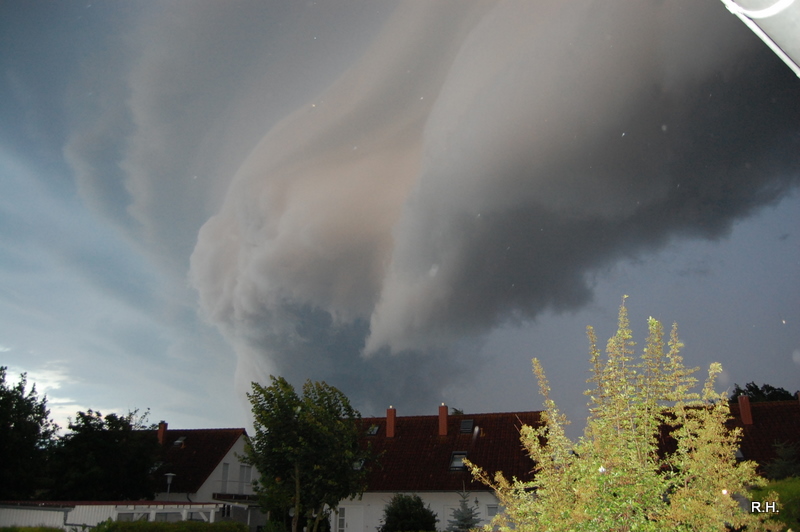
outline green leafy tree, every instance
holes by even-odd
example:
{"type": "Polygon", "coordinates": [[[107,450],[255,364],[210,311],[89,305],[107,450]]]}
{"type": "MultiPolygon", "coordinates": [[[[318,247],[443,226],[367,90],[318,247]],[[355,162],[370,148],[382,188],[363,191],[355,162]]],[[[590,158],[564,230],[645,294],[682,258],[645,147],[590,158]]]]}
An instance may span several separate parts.
{"type": "Polygon", "coordinates": [[[271,376],[271,385],[267,387],[252,382],[252,393],[248,394],[254,418],[254,435],[247,445],[245,459],[261,473],[255,488],[266,511],[293,508],[292,531],[297,532],[301,518],[305,518],[314,532],[328,515],[329,509],[335,509],[341,500],[358,496],[366,489],[368,452],[359,448],[358,411],[352,408],[347,397],[337,389],[325,383],[306,381],[301,397],[284,378],[271,376]]]}
{"type": "Polygon", "coordinates": [[[534,481],[507,480],[500,473],[493,479],[471,464],[473,474],[494,488],[506,511],[494,522],[501,530],[598,531],[697,531],[723,531],[732,528],[754,530],[780,530],[779,525],[767,523],[765,514],[749,514],[741,509],[735,497],[748,495],[748,488],[765,485],[765,480],[757,476],[754,462],[736,462],[735,455],[741,432],[727,429],[725,423],[729,418],[727,395],[714,392],[714,379],[721,371],[721,365],[713,363],[701,393],[691,392],[697,380],[692,376],[696,369],[685,368],[679,352],[682,347],[675,325],[666,345],[662,325],[653,318],[648,319],[649,333],[641,358],[634,359],[634,344],[623,299],[616,334],[608,341],[605,360],[600,355],[593,330],[588,328],[594,389],[588,390],[590,413],[584,435],[574,444],[563,432],[567,421],[549,396],[550,388],[538,359],[532,362],[544,399],[543,426],[522,428],[522,442],[536,465],[534,481]]]}
{"type": "Polygon", "coordinates": [[[729,400],[731,403],[735,403],[740,395],[748,396],[751,402],[760,402],[777,401],[794,400],[798,398],[784,388],[774,387],[768,384],[764,384],[759,388],[754,382],[746,383],[744,390],[736,383],[729,400]]]}
{"type": "Polygon", "coordinates": [[[6,367],[0,366],[0,458],[0,500],[19,499],[26,499],[34,496],[39,488],[44,484],[44,467],[46,456],[58,427],[50,420],[46,397],[39,398],[34,384],[28,392],[26,374],[21,374],[19,382],[14,386],[6,381],[6,367]]]}
{"type": "Polygon", "coordinates": [[[469,493],[465,492],[459,492],[460,497],[459,506],[453,510],[451,515],[452,519],[448,521],[447,532],[467,532],[478,526],[480,522],[479,511],[476,499],[474,507],[469,504],[469,493]]]}
{"type": "Polygon", "coordinates": [[[78,412],[75,420],[68,425],[71,432],[61,438],[54,449],[51,463],[51,468],[54,484],[49,497],[55,500],[130,500],[151,499],[155,494],[155,484],[151,474],[157,463],[160,451],[154,425],[146,425],[147,413],[139,417],[137,409],[125,415],[109,414],[104,416],[99,412],[78,412]]]}
{"type": "Polygon", "coordinates": [[[421,531],[430,532],[436,531],[437,516],[422,500],[417,494],[395,494],[384,509],[383,523],[378,532],[417,532],[421,531]]]}

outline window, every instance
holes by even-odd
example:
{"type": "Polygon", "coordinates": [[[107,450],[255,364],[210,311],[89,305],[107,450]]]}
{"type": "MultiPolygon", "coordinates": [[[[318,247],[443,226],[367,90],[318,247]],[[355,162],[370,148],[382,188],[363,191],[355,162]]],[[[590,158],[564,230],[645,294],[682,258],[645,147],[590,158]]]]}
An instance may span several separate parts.
{"type": "Polygon", "coordinates": [[[229,463],[222,463],[222,475],[221,486],[220,493],[227,493],[227,484],[229,472],[229,463]]]}
{"type": "Polygon", "coordinates": [[[466,466],[464,465],[464,461],[467,456],[467,452],[459,451],[461,452],[453,452],[451,456],[450,467],[449,469],[452,471],[461,471],[466,470],[466,466]]]}
{"type": "Polygon", "coordinates": [[[126,512],[117,514],[117,521],[125,522],[140,521],[149,521],[149,513],[143,512],[126,512]]]}
{"type": "Polygon", "coordinates": [[[345,514],[345,508],[341,507],[337,510],[338,517],[337,515],[337,532],[344,532],[346,527],[345,514]]]}
{"type": "Polygon", "coordinates": [[[466,419],[461,421],[460,430],[461,433],[471,433],[473,429],[474,424],[474,420],[472,419],[466,419]]]}
{"type": "Polygon", "coordinates": [[[252,466],[248,465],[240,465],[239,472],[239,487],[238,494],[244,494],[247,489],[251,484],[252,470],[252,466]]]}
{"type": "Polygon", "coordinates": [[[354,461],[353,464],[353,469],[357,471],[362,469],[364,465],[365,461],[364,459],[359,459],[361,460],[354,461]]]}
{"type": "Polygon", "coordinates": [[[497,515],[498,511],[498,505],[487,505],[486,508],[486,513],[489,519],[491,519],[497,515]]]}
{"type": "Polygon", "coordinates": [[[377,434],[379,428],[377,424],[373,424],[366,430],[366,435],[371,436],[373,436],[377,434]]]}

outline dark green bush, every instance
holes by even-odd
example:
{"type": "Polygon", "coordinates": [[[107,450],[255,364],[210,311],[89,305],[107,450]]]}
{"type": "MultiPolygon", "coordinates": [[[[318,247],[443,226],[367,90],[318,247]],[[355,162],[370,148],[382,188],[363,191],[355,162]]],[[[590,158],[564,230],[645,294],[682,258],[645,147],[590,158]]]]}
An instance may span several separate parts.
{"type": "Polygon", "coordinates": [[[436,531],[437,516],[422,500],[418,495],[395,494],[384,510],[383,524],[379,532],[405,532],[428,531],[436,531]]]}
{"type": "Polygon", "coordinates": [[[287,532],[287,527],[283,522],[272,520],[265,522],[263,527],[262,532],[287,532]]]}

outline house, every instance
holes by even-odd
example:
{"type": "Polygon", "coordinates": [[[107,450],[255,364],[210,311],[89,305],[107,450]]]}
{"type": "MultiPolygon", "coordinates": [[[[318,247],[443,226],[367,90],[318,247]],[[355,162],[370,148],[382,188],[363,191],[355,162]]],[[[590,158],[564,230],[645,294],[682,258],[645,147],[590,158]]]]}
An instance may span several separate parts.
{"type": "Polygon", "coordinates": [[[155,497],[155,501],[186,502],[204,502],[221,504],[219,518],[244,522],[254,529],[265,522],[265,517],[261,512],[254,496],[253,483],[257,475],[252,465],[242,462],[247,436],[244,428],[206,429],[168,429],[168,424],[162,420],[157,429],[158,442],[162,447],[162,462],[154,474],[161,479],[161,487],[155,497]]]}
{"type": "Polygon", "coordinates": [[[211,501],[217,499],[236,499],[240,496],[253,495],[252,481],[254,480],[253,467],[242,462],[241,458],[244,454],[247,435],[244,428],[216,429],[168,429],[168,423],[161,421],[157,431],[158,442],[162,447],[162,461],[155,475],[161,479],[156,500],[189,501],[211,501]]]}
{"type": "Polygon", "coordinates": [[[394,407],[387,409],[386,417],[361,418],[362,444],[371,448],[380,459],[372,466],[367,479],[367,490],[360,499],[341,501],[337,512],[331,516],[331,528],[333,532],[373,532],[380,526],[385,506],[395,493],[418,494],[438,516],[438,529],[445,529],[460,501],[459,492],[468,491],[471,505],[476,503],[483,523],[488,523],[500,509],[499,502],[491,489],[473,479],[463,462],[465,458],[482,468],[492,476],[499,470],[508,478],[515,477],[521,480],[531,480],[534,464],[522,447],[519,430],[523,424],[534,425],[541,423],[540,412],[523,412],[456,415],[450,415],[444,404],[439,407],[438,415],[397,417],[394,407]]]}
{"type": "MultiPolygon", "coordinates": [[[[508,478],[531,480],[534,464],[522,446],[519,431],[522,425],[536,426],[542,422],[540,412],[520,412],[452,415],[443,403],[435,415],[398,417],[395,408],[389,407],[385,417],[361,418],[360,423],[362,445],[371,449],[379,458],[370,468],[367,479],[367,490],[360,499],[343,500],[330,522],[332,532],[372,532],[380,526],[385,506],[395,493],[418,494],[438,516],[438,529],[445,529],[460,501],[459,492],[468,491],[471,504],[476,502],[482,523],[487,523],[502,509],[492,490],[473,479],[462,463],[465,458],[484,469],[491,477],[499,470],[508,478]]],[[[247,523],[254,532],[266,521],[257,505],[252,486],[257,474],[251,467],[241,461],[247,436],[245,429],[170,429],[164,421],[155,432],[163,450],[162,461],[155,473],[162,483],[154,501],[0,502],[0,526],[52,526],[70,530],[84,525],[93,526],[107,519],[164,521],[197,520],[209,521],[234,520],[247,523]]],[[[762,468],[776,457],[775,442],[800,443],[800,400],[751,403],[747,397],[741,397],[731,407],[730,427],[741,427],[743,434],[740,450],[743,458],[756,461],[762,468]]]]}
{"type": "Polygon", "coordinates": [[[69,530],[85,526],[92,527],[105,520],[126,521],[142,520],[160,521],[202,520],[208,522],[231,520],[247,523],[253,532],[266,521],[255,500],[252,482],[255,478],[252,466],[242,462],[247,434],[244,428],[216,429],[168,429],[167,423],[162,421],[154,433],[162,448],[161,461],[153,474],[160,480],[160,488],[153,501],[22,501],[0,502],[0,526],[51,526],[69,530]]]}
{"type": "Polygon", "coordinates": [[[123,521],[133,521],[138,520],[161,521],[198,520],[212,523],[224,515],[225,503],[157,502],[150,501],[12,501],[0,503],[0,527],[35,527],[44,526],[71,531],[95,526],[106,520],[123,521]]]}
{"type": "MultiPolygon", "coordinates": [[[[367,490],[360,499],[342,501],[336,514],[331,515],[331,531],[336,532],[373,532],[380,526],[384,508],[395,493],[418,494],[438,516],[438,529],[445,528],[460,500],[458,492],[467,491],[471,503],[477,502],[482,524],[487,524],[501,508],[492,490],[475,480],[462,464],[465,457],[492,475],[501,470],[505,477],[531,481],[534,464],[522,447],[519,430],[523,424],[535,426],[542,422],[540,412],[524,412],[454,415],[442,404],[437,415],[398,417],[394,407],[387,409],[386,417],[362,418],[362,445],[368,445],[380,458],[367,476],[367,490]]],[[[731,405],[731,419],[727,426],[742,428],[740,451],[743,459],[755,460],[761,469],[777,456],[773,445],[777,442],[800,443],[800,400],[750,403],[748,397],[740,397],[737,404],[731,405]]]]}
{"type": "Polygon", "coordinates": [[[800,443],[800,400],[757,402],[751,403],[748,396],[740,395],[736,403],[730,405],[732,418],[727,426],[742,428],[742,438],[740,446],[741,458],[757,462],[762,473],[765,465],[776,458],[775,443],[785,443],[796,444],[800,443]]]}

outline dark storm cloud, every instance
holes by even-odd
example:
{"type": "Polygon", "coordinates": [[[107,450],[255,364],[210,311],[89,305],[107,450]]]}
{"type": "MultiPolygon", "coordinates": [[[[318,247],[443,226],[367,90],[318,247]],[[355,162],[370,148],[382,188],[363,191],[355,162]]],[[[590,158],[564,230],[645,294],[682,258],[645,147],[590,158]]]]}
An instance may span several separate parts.
{"type": "Polygon", "coordinates": [[[246,357],[241,362],[239,378],[245,385],[252,381],[268,382],[268,373],[279,374],[296,383],[300,383],[307,379],[325,381],[345,391],[363,413],[379,414],[390,404],[399,405],[404,414],[430,412],[433,406],[445,401],[449,392],[467,382],[484,367],[478,356],[479,345],[462,343],[445,349],[432,349],[401,352],[396,356],[377,356],[364,359],[361,355],[369,328],[368,321],[359,319],[336,323],[329,312],[309,307],[284,303],[279,309],[259,315],[258,322],[238,329],[238,352],[246,357]],[[240,335],[247,330],[246,338],[240,335]]]}
{"type": "MultiPolygon", "coordinates": [[[[687,91],[676,101],[659,92],[630,95],[628,115],[608,124],[601,138],[544,154],[519,154],[521,160],[492,163],[490,183],[500,191],[485,189],[475,202],[448,213],[449,191],[424,191],[425,173],[421,178],[419,197],[407,204],[407,214],[396,234],[395,250],[408,248],[429,250],[421,258],[409,250],[410,261],[394,262],[398,293],[384,289],[384,299],[373,316],[379,337],[387,329],[385,343],[407,347],[418,337],[423,346],[433,330],[437,338],[457,337],[498,324],[511,317],[531,318],[548,308],[560,311],[574,309],[592,299],[591,273],[620,258],[656,249],[674,238],[686,236],[715,239],[726,235],[734,221],[778,200],[797,183],[800,171],[796,80],[779,68],[771,72],[758,66],[773,59],[766,54],[754,58],[737,80],[712,79],[687,91]],[[403,299],[418,288],[427,293],[439,291],[440,296],[405,305],[403,299]],[[515,196],[502,193],[522,185],[531,187],[544,198],[517,188],[515,196]],[[552,181],[537,189],[539,167],[552,181]],[[399,311],[394,313],[393,302],[399,302],[399,311]]],[[[454,187],[463,175],[441,177],[454,187]]],[[[475,154],[478,146],[460,153],[475,154]]]]}
{"type": "Polygon", "coordinates": [[[393,258],[373,317],[368,349],[388,345],[397,348],[421,347],[482,331],[510,317],[532,318],[545,309],[572,310],[591,300],[590,274],[610,262],[658,247],[678,236],[716,238],[725,234],[733,221],[782,196],[798,180],[798,81],[765,51],[759,54],[749,49],[738,62],[738,28],[714,17],[714,9],[691,7],[715,31],[692,33],[681,27],[687,12],[674,21],[670,6],[606,4],[569,5],[537,25],[533,12],[518,19],[500,12],[488,27],[477,27],[455,64],[426,128],[427,150],[417,185],[395,230],[393,258]],[[677,45],[700,51],[715,47],[717,56],[700,58],[676,49],[677,45]],[[481,63],[480,54],[494,44],[491,55],[505,60],[481,63]]]}
{"type": "MultiPolygon", "coordinates": [[[[690,2],[468,2],[402,3],[358,60],[325,90],[312,97],[261,138],[233,176],[221,174],[213,180],[226,199],[201,230],[191,260],[191,281],[198,291],[204,315],[227,335],[240,355],[240,379],[250,381],[262,371],[329,380],[362,403],[383,405],[403,397],[413,406],[429,402],[476,374],[477,348],[462,349],[503,322],[533,320],[544,310],[569,311],[591,301],[594,276],[613,263],[654,251],[679,238],[717,239],[726,235],[734,222],[781,198],[799,182],[800,87],[790,71],[719,4],[690,2]]],[[[156,141],[167,142],[176,126],[164,122],[150,88],[161,76],[155,56],[138,64],[132,110],[143,118],[125,161],[127,188],[136,200],[130,211],[157,229],[166,223],[157,216],[179,192],[158,185],[158,175],[196,168],[164,156],[156,141]]],[[[242,95],[256,94],[263,78],[246,76],[242,95]]],[[[232,126],[218,129],[221,145],[240,138],[232,126]]],[[[191,112],[177,122],[181,128],[197,129],[191,112]]],[[[212,147],[215,143],[189,136],[181,142],[212,147]]],[[[180,204],[198,200],[190,192],[180,204]]]]}

